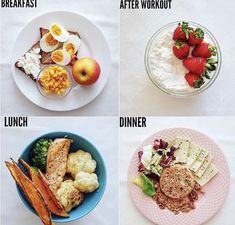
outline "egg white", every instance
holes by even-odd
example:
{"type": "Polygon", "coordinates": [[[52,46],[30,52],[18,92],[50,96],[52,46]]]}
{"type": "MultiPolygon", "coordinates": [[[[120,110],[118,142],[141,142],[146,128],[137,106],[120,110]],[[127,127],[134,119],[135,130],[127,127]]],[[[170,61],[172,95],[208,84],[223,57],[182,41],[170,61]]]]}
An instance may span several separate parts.
{"type": "Polygon", "coordinates": [[[50,28],[50,32],[53,37],[60,42],[64,42],[68,40],[69,36],[69,32],[63,27],[60,25],[56,24],[52,24],[50,28]],[[58,26],[61,30],[61,34],[59,35],[57,35],[52,32],[52,28],[54,25],[58,26]]]}
{"type": "Polygon", "coordinates": [[[46,38],[49,34],[50,36],[50,33],[45,34],[42,38],[41,38],[39,43],[40,47],[42,50],[42,51],[47,52],[51,52],[53,51],[58,47],[59,43],[59,42],[55,45],[51,46],[46,43],[46,38]]]}
{"type": "Polygon", "coordinates": [[[51,56],[52,59],[56,64],[64,66],[69,64],[71,60],[71,56],[70,55],[67,51],[60,49],[58,50],[57,50],[53,52],[52,51],[52,57],[54,55],[53,54],[54,54],[59,51],[60,52],[61,52],[63,56],[63,60],[61,62],[57,62],[53,60],[53,57],[52,58],[51,56]]]}
{"type": "Polygon", "coordinates": [[[73,44],[75,48],[75,52],[74,53],[75,55],[78,50],[81,44],[81,39],[76,35],[70,35],[68,39],[63,45],[63,49],[66,50],[66,46],[71,43],[72,44],[73,44]]]}

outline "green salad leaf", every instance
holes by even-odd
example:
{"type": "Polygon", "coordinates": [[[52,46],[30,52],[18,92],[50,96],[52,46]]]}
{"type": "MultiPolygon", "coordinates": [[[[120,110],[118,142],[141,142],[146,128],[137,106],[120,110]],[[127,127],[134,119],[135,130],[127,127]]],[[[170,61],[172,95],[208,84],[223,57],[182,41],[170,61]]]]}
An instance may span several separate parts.
{"type": "Polygon", "coordinates": [[[143,173],[137,178],[132,179],[132,183],[133,183],[139,186],[145,194],[151,197],[155,195],[155,188],[153,182],[146,176],[143,173]]]}

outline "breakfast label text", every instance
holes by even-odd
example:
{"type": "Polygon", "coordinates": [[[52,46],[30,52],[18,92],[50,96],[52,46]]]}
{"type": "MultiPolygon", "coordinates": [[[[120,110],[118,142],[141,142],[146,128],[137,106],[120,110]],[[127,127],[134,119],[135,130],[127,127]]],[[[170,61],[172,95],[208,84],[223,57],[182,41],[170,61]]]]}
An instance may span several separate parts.
{"type": "Polygon", "coordinates": [[[28,125],[28,118],[26,117],[4,117],[4,126],[7,127],[27,127],[28,125]]]}
{"type": "Polygon", "coordinates": [[[1,3],[1,7],[4,8],[36,8],[37,6],[37,0],[2,0],[1,3]]]}
{"type": "Polygon", "coordinates": [[[172,5],[172,0],[121,0],[120,3],[120,9],[171,9],[172,5]]]}
{"type": "Polygon", "coordinates": [[[120,127],[146,127],[146,117],[120,117],[120,127]]]}

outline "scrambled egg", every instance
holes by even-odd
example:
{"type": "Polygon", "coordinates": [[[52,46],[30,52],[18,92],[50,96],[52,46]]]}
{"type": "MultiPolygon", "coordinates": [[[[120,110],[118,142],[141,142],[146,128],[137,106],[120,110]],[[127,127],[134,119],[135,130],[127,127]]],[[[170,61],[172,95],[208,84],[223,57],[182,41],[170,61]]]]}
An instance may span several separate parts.
{"type": "Polygon", "coordinates": [[[77,189],[74,186],[74,182],[71,180],[67,180],[63,182],[62,183],[60,187],[57,191],[57,195],[59,198],[61,203],[67,212],[71,211],[71,209],[79,205],[83,201],[84,197],[82,193],[77,189]]]}
{"type": "Polygon", "coordinates": [[[80,172],[76,174],[74,183],[74,187],[78,189],[78,190],[82,192],[89,193],[95,191],[99,186],[98,178],[96,174],[94,173],[93,173],[80,172]]]}
{"type": "Polygon", "coordinates": [[[77,150],[79,151],[71,153],[68,155],[67,168],[67,173],[70,173],[74,178],[78,172],[83,172],[92,173],[95,171],[96,167],[96,161],[92,159],[92,158],[91,154],[82,150],[77,150]]]}

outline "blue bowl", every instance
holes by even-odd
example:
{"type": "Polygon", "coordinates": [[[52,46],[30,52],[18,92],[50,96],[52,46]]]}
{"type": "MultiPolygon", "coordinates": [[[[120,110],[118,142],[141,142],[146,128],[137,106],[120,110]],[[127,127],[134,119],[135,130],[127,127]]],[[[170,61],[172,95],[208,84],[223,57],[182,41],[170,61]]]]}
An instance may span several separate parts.
{"type": "MultiPolygon", "coordinates": [[[[74,152],[80,149],[89,152],[97,163],[96,174],[97,174],[100,186],[94,193],[85,194],[85,198],[83,202],[77,207],[73,209],[69,212],[69,217],[65,218],[54,215],[52,215],[52,221],[60,223],[69,222],[77,220],[86,215],[94,209],[101,199],[104,193],[107,179],[106,170],[104,162],[100,153],[94,145],[84,138],[78,135],[72,133],[64,132],[52,132],[39,137],[28,145],[19,157],[23,159],[27,162],[29,162],[29,153],[32,148],[37,141],[42,138],[53,139],[67,137],[73,140],[70,148],[70,152],[74,152]]],[[[22,192],[17,185],[17,190],[20,197],[26,207],[32,212],[37,215],[35,211],[22,192]]],[[[25,172],[25,171],[22,165],[19,165],[21,169],[25,172]]]]}

